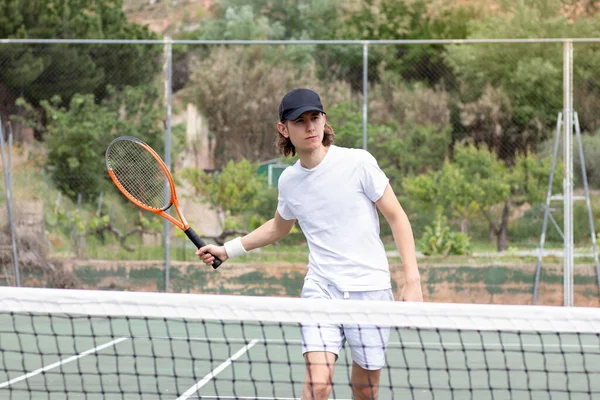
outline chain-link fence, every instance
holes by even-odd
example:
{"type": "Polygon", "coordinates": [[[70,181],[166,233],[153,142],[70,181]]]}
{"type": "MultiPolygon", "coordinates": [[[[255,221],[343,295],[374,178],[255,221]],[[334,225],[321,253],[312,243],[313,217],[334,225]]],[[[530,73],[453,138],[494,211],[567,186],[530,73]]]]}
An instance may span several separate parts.
{"type": "MultiPolygon", "coordinates": [[[[600,40],[542,40],[396,41],[168,41],[0,40],[0,109],[6,140],[12,130],[12,210],[21,270],[28,285],[74,286],[67,272],[77,268],[79,285],[95,279],[96,286],[121,288],[109,276],[130,275],[129,263],[138,262],[148,265],[138,279],[153,279],[153,290],[175,289],[170,262],[194,263],[193,246],[178,232],[126,202],[108,180],[102,152],[113,137],[124,135],[138,136],[160,151],[179,179],[181,204],[192,226],[208,240],[223,240],[222,231],[229,229],[223,211],[198,200],[197,188],[177,174],[187,168],[211,173],[243,159],[262,164],[282,163],[275,145],[278,103],[285,92],[295,87],[309,87],[319,91],[339,145],[366,148],[378,159],[411,219],[420,250],[427,255],[464,254],[464,263],[483,253],[528,251],[535,257],[543,227],[543,215],[556,138],[564,141],[564,127],[557,127],[558,114],[565,111],[565,99],[571,98],[583,144],[587,179],[592,197],[600,185],[600,169],[595,165],[600,119],[600,84],[597,71],[600,40]],[[445,245],[445,250],[428,248],[427,232],[445,245]],[[564,67],[573,64],[572,81],[568,86],[564,67]],[[451,234],[444,236],[435,229],[446,226],[451,234]],[[47,271],[60,270],[48,284],[47,271]],[[564,48],[573,45],[573,60],[564,48]],[[97,275],[105,267],[106,280],[97,275]],[[86,271],[94,269],[96,275],[87,277],[86,271]]],[[[567,239],[589,253],[591,243],[586,202],[572,205],[570,196],[564,196],[565,207],[553,205],[552,218],[560,225],[564,213],[573,208],[571,240],[549,225],[544,244],[562,247],[567,239]]],[[[15,284],[5,180],[0,193],[3,273],[8,284],[15,284]]],[[[574,151],[573,176],[563,179],[563,153],[557,153],[553,194],[561,193],[573,178],[575,195],[584,192],[580,156],[574,151]]],[[[382,234],[390,236],[390,232],[382,223],[382,234]]]]}

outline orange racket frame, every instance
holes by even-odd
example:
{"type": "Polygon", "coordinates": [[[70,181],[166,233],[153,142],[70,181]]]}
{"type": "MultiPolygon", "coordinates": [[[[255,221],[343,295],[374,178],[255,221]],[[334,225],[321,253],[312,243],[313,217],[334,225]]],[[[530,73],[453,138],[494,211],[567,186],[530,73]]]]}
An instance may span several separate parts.
{"type": "MultiPolygon", "coordinates": [[[[113,140],[109,145],[108,148],[114,143],[118,141],[125,140],[136,143],[152,155],[164,173],[168,181],[171,192],[170,204],[163,209],[151,207],[141,202],[131,195],[118,179],[107,161],[107,167],[110,178],[124,196],[137,206],[160,216],[166,219],[181,229],[196,246],[198,248],[205,246],[205,243],[189,225],[185,217],[180,209],[175,186],[172,176],[167,166],[159,155],[148,145],[142,141],[133,137],[123,136],[113,140]],[[179,218],[179,220],[165,212],[173,205],[179,218]]],[[[214,261],[212,265],[214,269],[218,268],[222,262],[219,258],[215,257],[214,261]]],[[[107,158],[109,153],[107,149],[107,158]]]]}

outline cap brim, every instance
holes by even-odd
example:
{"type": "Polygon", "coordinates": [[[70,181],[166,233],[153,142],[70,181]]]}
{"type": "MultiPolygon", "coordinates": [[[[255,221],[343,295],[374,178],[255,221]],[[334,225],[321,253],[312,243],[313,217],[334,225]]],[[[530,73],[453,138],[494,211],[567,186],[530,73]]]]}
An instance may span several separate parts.
{"type": "Polygon", "coordinates": [[[325,114],[325,112],[321,109],[317,107],[313,106],[304,106],[296,109],[284,117],[285,120],[289,120],[291,121],[295,120],[300,117],[303,113],[310,111],[317,111],[321,112],[325,114]]]}

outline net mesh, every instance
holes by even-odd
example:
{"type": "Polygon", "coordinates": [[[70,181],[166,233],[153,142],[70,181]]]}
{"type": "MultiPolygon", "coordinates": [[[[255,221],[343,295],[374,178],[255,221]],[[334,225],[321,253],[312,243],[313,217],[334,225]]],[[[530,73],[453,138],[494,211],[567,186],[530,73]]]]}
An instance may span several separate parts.
{"type": "Polygon", "coordinates": [[[133,198],[147,206],[159,210],[166,210],[171,204],[171,190],[167,176],[160,164],[152,154],[141,145],[139,141],[134,138],[130,139],[121,138],[112,142],[107,149],[106,158],[107,168],[113,172],[114,176],[118,181],[118,185],[128,193],[133,198]]]}
{"type": "MultiPolygon", "coordinates": [[[[311,325],[319,327],[333,323],[359,327],[364,335],[390,328],[390,336],[379,388],[379,399],[593,399],[600,395],[600,311],[589,308],[574,308],[417,303],[385,303],[344,300],[327,301],[302,299],[151,293],[108,292],[48,289],[3,288],[0,294],[0,399],[48,398],[57,399],[180,399],[197,398],[290,399],[301,398],[305,376],[305,364],[302,354],[301,326],[311,325]]],[[[331,399],[353,399],[351,384],[352,354],[347,345],[340,351],[331,384],[331,399]]],[[[357,351],[369,352],[368,343],[357,351]]]]}

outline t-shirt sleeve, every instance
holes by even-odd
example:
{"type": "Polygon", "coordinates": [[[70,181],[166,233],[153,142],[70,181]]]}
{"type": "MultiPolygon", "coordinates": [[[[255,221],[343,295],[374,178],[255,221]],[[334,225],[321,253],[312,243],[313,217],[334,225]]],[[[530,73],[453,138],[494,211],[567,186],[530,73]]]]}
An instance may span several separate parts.
{"type": "Polygon", "coordinates": [[[277,210],[279,214],[283,219],[287,220],[291,220],[296,219],[289,206],[281,195],[281,193],[280,192],[278,199],[278,203],[277,210]]]}
{"type": "Polygon", "coordinates": [[[375,158],[370,153],[366,152],[366,155],[363,160],[361,178],[361,184],[364,192],[371,201],[375,202],[381,198],[389,182],[389,180],[384,172],[380,168],[375,158]]]}
{"type": "Polygon", "coordinates": [[[284,173],[280,176],[278,186],[279,186],[278,201],[277,211],[282,218],[286,220],[292,220],[296,218],[291,209],[285,198],[285,170],[284,173]]]}

